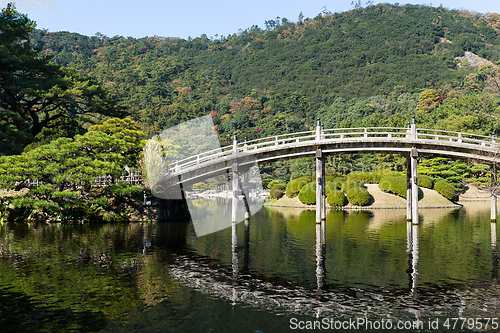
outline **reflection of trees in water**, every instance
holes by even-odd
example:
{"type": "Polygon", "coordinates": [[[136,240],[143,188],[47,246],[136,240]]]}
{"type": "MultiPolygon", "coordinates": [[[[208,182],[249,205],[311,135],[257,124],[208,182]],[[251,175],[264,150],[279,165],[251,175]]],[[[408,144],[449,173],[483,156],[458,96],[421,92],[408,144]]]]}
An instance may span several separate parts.
{"type": "MultiPolygon", "coordinates": [[[[66,225],[49,225],[31,226],[8,224],[0,228],[0,281],[3,281],[0,289],[8,287],[12,295],[22,295],[32,308],[41,309],[50,316],[64,310],[70,318],[72,313],[100,313],[109,318],[126,315],[127,311],[142,303],[147,307],[151,307],[170,297],[177,283],[170,277],[165,269],[164,264],[167,259],[167,252],[159,250],[150,251],[151,239],[158,239],[160,244],[168,243],[173,246],[169,239],[175,239],[173,227],[165,225],[127,224],[71,226],[66,225]]],[[[56,330],[64,330],[65,325],[82,329],[89,325],[75,320],[43,327],[52,327],[56,330]]],[[[184,223],[184,232],[179,232],[185,245],[186,233],[184,223]]],[[[8,294],[3,298],[7,303],[8,294]]],[[[96,323],[101,321],[95,317],[96,323]]],[[[95,327],[91,330],[100,330],[95,327]]]]}
{"type": "Polygon", "coordinates": [[[374,318],[385,318],[388,312],[393,319],[412,320],[416,317],[409,309],[419,309],[419,317],[457,316],[457,308],[462,316],[499,316],[498,255],[496,248],[496,224],[486,233],[484,219],[466,218],[460,213],[447,214],[441,220],[426,226],[425,221],[418,226],[420,235],[418,288],[419,296],[417,305],[412,294],[413,278],[406,275],[405,270],[413,265],[412,258],[406,261],[405,223],[391,222],[378,228],[374,239],[367,240],[375,231],[369,228],[378,213],[331,211],[327,217],[325,237],[324,245],[317,242],[318,229],[314,212],[305,212],[289,221],[273,211],[251,226],[251,234],[246,233],[243,223],[238,225],[237,238],[244,243],[236,244],[237,261],[231,261],[235,252],[231,251],[232,229],[194,239],[192,225],[144,224],[27,227],[23,225],[7,225],[0,227],[0,281],[11,281],[12,290],[55,309],[67,307],[68,311],[102,311],[107,318],[122,316],[139,304],[146,309],[150,309],[175,294],[176,285],[182,284],[205,294],[274,313],[330,316],[338,318],[351,318],[365,313],[374,318]],[[306,272],[296,280],[289,275],[276,273],[300,263],[306,272]],[[286,252],[297,238],[306,246],[299,252],[286,252]],[[356,280],[348,265],[356,265],[363,280],[356,280]],[[288,265],[269,267],[283,258],[288,258],[288,265]],[[196,247],[196,253],[185,251],[186,241],[196,247]],[[214,249],[220,251],[216,260],[210,259],[209,252],[214,249]],[[390,273],[403,276],[404,284],[399,283],[390,273]],[[455,282],[450,281],[455,272],[462,274],[455,282]],[[484,271],[489,271],[491,266],[491,277],[481,278],[484,271]],[[450,264],[450,258],[457,257],[457,265],[450,264]],[[401,234],[395,244],[393,234],[401,234]],[[471,272],[464,272],[462,267],[471,267],[471,272]],[[234,263],[244,265],[235,270],[234,263]],[[198,251],[202,245],[207,254],[198,251]],[[388,282],[376,280],[389,277],[388,282]],[[346,281],[338,279],[342,274],[346,281]]]}

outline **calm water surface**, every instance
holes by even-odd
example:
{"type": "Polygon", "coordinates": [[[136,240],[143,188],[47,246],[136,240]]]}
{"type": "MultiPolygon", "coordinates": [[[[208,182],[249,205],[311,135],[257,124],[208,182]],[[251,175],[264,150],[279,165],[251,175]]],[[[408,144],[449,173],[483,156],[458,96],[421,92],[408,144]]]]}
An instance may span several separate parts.
{"type": "MultiPolygon", "coordinates": [[[[443,325],[447,318],[500,318],[500,291],[496,225],[489,222],[489,204],[471,203],[460,209],[420,210],[421,222],[417,227],[407,223],[403,210],[387,210],[351,212],[330,211],[325,224],[315,224],[315,211],[264,208],[247,223],[241,223],[213,234],[197,237],[192,223],[160,224],[122,224],[46,225],[7,224],[0,227],[0,332],[292,332],[294,327],[305,327],[316,319],[323,323],[323,331],[341,331],[325,327],[323,322],[369,320],[375,325],[383,320],[395,326],[390,331],[421,332],[455,332],[443,325]],[[396,330],[395,324],[418,321],[423,322],[423,329],[396,330]],[[429,321],[439,323],[438,329],[429,329],[429,321]]],[[[490,324],[487,330],[477,328],[481,320],[471,326],[472,331],[499,331],[490,324]]],[[[363,331],[380,331],[365,325],[363,331]]]]}

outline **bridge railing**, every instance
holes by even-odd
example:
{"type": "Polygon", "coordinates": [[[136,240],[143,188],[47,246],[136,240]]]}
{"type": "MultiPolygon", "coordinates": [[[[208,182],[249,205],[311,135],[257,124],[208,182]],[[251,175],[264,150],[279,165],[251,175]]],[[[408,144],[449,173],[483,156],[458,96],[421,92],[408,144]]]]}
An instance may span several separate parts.
{"type": "MultiPolygon", "coordinates": [[[[328,129],[321,131],[321,140],[332,141],[347,139],[383,138],[406,139],[411,139],[411,129],[404,127],[361,127],[357,128],[342,128],[328,129]]],[[[489,136],[480,135],[450,131],[416,128],[416,140],[427,140],[444,141],[488,147],[500,148],[500,142],[489,136]]],[[[272,136],[238,143],[236,148],[239,153],[244,152],[252,152],[263,148],[276,147],[276,149],[289,144],[296,144],[313,141],[317,140],[316,131],[305,131],[295,133],[272,136]]],[[[223,147],[208,151],[182,159],[168,165],[166,169],[171,174],[211,161],[230,156],[235,153],[233,145],[223,147]]]]}
{"type": "Polygon", "coordinates": [[[292,143],[296,143],[315,140],[316,136],[315,131],[304,131],[295,133],[278,135],[249,141],[243,142],[238,143],[238,147],[239,151],[246,151],[260,149],[260,148],[276,146],[292,143]]]}
{"type": "Polygon", "coordinates": [[[409,128],[387,127],[364,127],[362,128],[348,128],[328,129],[323,131],[322,139],[329,140],[341,139],[356,138],[381,137],[394,138],[409,138],[409,128]]]}
{"type": "Polygon", "coordinates": [[[498,144],[492,136],[487,136],[474,134],[440,130],[428,129],[417,129],[417,139],[427,139],[439,141],[443,141],[460,143],[467,144],[478,145],[486,147],[493,147],[497,148],[498,144]]]}
{"type": "Polygon", "coordinates": [[[208,161],[216,159],[232,154],[232,145],[223,147],[211,150],[179,160],[171,163],[167,165],[167,171],[170,173],[174,173],[180,170],[188,168],[199,165],[208,161]]]}
{"type": "MultiPolygon", "coordinates": [[[[239,142],[237,146],[238,152],[242,152],[273,146],[277,146],[295,142],[301,142],[315,140],[315,131],[306,131],[304,132],[300,132],[280,135],[258,139],[245,142],[239,142]]],[[[209,161],[226,157],[233,154],[233,146],[230,145],[191,156],[169,164],[167,167],[168,172],[172,173],[202,164],[209,161]]]]}

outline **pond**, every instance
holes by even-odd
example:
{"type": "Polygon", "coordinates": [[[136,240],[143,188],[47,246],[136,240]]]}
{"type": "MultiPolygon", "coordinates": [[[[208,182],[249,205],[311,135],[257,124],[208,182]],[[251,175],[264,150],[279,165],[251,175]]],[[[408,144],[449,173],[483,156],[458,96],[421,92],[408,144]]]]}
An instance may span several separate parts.
{"type": "Polygon", "coordinates": [[[463,208],[420,210],[420,225],[407,224],[405,210],[330,211],[324,224],[315,224],[315,211],[264,207],[248,221],[197,238],[192,222],[59,225],[7,223],[0,227],[0,332],[273,332],[358,330],[362,331],[427,332],[476,331],[497,332],[500,318],[500,288],[496,224],[490,223],[488,203],[468,203],[463,208]]]}

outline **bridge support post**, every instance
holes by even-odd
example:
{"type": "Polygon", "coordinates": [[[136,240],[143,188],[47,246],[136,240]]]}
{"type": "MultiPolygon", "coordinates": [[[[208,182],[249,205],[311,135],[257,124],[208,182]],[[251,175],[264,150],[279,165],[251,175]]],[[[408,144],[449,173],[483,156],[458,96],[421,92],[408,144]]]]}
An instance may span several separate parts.
{"type": "Polygon", "coordinates": [[[248,203],[249,198],[250,194],[249,183],[249,170],[246,170],[243,175],[243,189],[241,189],[245,192],[243,193],[245,202],[245,212],[244,216],[245,220],[248,220],[250,217],[250,213],[248,203]]]}
{"type": "MultiPolygon", "coordinates": [[[[325,158],[322,153],[322,190],[321,215],[321,219],[322,221],[326,221],[326,169],[325,158]]],[[[324,124],[321,124],[321,140],[325,139],[324,134],[324,124]]]]}
{"type": "Polygon", "coordinates": [[[418,211],[418,181],[417,166],[417,162],[418,152],[416,148],[412,148],[411,165],[411,201],[412,219],[411,219],[413,224],[419,224],[418,211]]]}
{"type": "Polygon", "coordinates": [[[411,221],[412,217],[412,180],[411,161],[411,157],[407,156],[406,160],[407,174],[407,212],[406,217],[407,215],[407,221],[411,221]]]}
{"type": "Polygon", "coordinates": [[[492,222],[496,222],[497,208],[497,199],[495,193],[492,193],[491,198],[491,212],[490,217],[491,215],[491,220],[492,222]]]}
{"type": "Polygon", "coordinates": [[[321,148],[318,148],[316,152],[316,223],[320,223],[321,221],[326,219],[326,215],[325,180],[324,174],[325,172],[324,156],[321,148]]]}
{"type": "Polygon", "coordinates": [[[417,148],[413,147],[411,150],[411,220],[414,224],[418,224],[418,182],[417,165],[417,161],[418,153],[417,148]]]}
{"type": "MultiPolygon", "coordinates": [[[[318,144],[318,148],[316,152],[316,223],[320,223],[321,221],[326,219],[326,209],[325,186],[325,178],[324,180],[325,168],[324,158],[321,147],[318,144]]],[[[320,142],[322,133],[321,123],[319,118],[317,119],[316,136],[316,141],[320,142]]]]}
{"type": "MultiPolygon", "coordinates": [[[[419,224],[418,211],[418,183],[417,164],[418,152],[417,148],[413,145],[411,152],[411,199],[412,221],[413,224],[419,224]]],[[[412,140],[417,140],[417,133],[416,129],[415,116],[412,117],[411,128],[412,140]]]]}
{"type": "Polygon", "coordinates": [[[238,197],[239,193],[238,184],[238,172],[237,174],[238,169],[238,165],[239,164],[235,163],[232,166],[232,187],[233,191],[232,206],[232,217],[231,222],[236,223],[237,221],[237,213],[238,197]]]}

